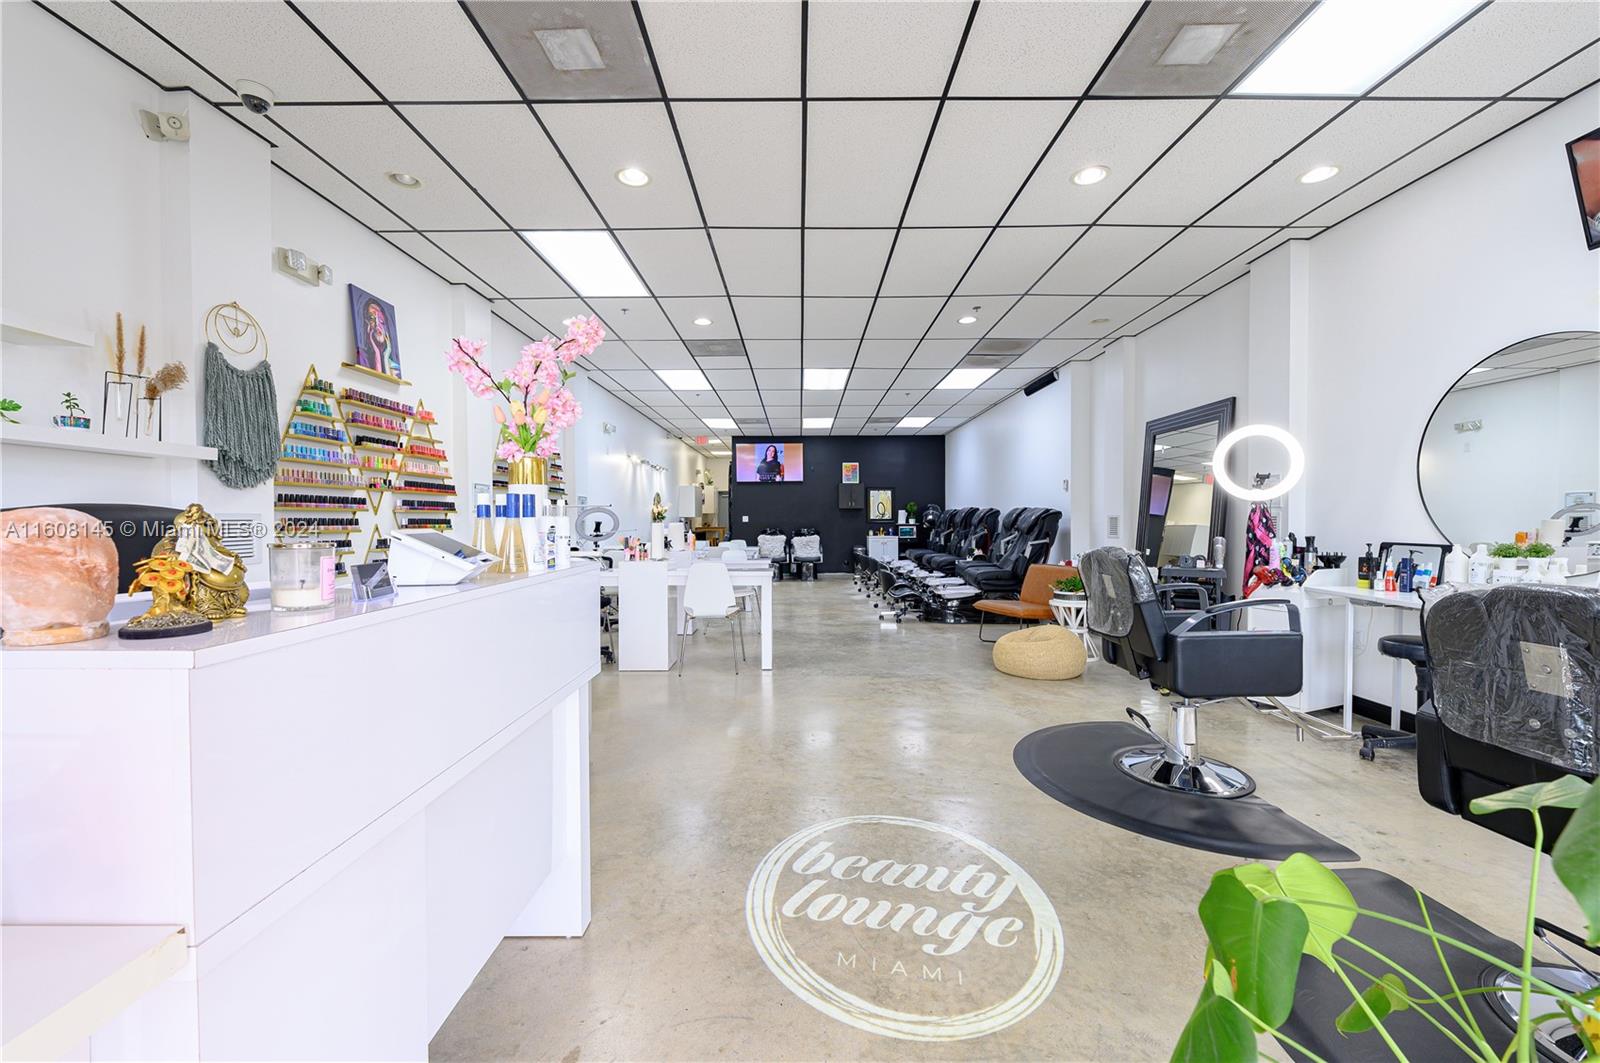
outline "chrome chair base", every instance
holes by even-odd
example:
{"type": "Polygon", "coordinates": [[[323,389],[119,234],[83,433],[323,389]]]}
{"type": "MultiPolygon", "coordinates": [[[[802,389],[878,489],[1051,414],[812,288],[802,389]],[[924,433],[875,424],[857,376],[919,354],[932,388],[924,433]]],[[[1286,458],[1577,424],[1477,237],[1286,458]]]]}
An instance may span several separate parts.
{"type": "MultiPolygon", "coordinates": [[[[1534,1025],[1535,1053],[1568,1063],[1581,1063],[1588,1058],[1581,1034],[1564,1015],[1560,1015],[1556,999],[1535,989],[1530,996],[1530,1006],[1537,1015],[1555,1016],[1534,1025]]],[[[1496,991],[1490,995],[1491,1004],[1508,1025],[1515,1027],[1519,1013],[1521,984],[1520,977],[1504,972],[1494,971],[1487,984],[1496,991]]],[[[1536,964],[1532,970],[1534,977],[1576,995],[1592,990],[1596,984],[1595,976],[1580,968],[1536,964]]]]}
{"type": "Polygon", "coordinates": [[[1202,757],[1194,757],[1186,761],[1173,761],[1166,747],[1136,747],[1119,753],[1115,763],[1119,770],[1140,782],[1179,792],[1224,798],[1238,798],[1254,792],[1256,784],[1250,776],[1232,765],[1202,757]]]}

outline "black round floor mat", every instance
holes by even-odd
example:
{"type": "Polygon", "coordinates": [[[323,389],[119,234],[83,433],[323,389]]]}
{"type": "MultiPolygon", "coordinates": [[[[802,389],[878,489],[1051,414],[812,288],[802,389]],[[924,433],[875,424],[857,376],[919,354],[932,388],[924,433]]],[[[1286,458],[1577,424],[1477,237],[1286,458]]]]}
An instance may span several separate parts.
{"type": "Polygon", "coordinates": [[[1310,828],[1256,795],[1227,799],[1183,794],[1161,789],[1129,777],[1114,765],[1115,754],[1129,747],[1151,744],[1148,734],[1134,725],[1115,721],[1056,725],[1027,735],[1014,747],[1013,760],[1025,778],[1051,797],[1084,814],[1141,835],[1204,850],[1250,858],[1280,860],[1301,851],[1325,862],[1357,861],[1358,854],[1310,828]]]}

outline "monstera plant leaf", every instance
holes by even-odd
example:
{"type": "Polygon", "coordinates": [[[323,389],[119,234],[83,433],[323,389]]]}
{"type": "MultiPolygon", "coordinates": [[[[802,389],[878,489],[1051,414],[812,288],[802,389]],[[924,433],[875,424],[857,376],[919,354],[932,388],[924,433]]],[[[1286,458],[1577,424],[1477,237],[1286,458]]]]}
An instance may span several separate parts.
{"type": "Polygon", "coordinates": [[[1600,786],[1582,784],[1588,788],[1580,803],[1575,806],[1575,812],[1563,830],[1552,852],[1553,867],[1557,875],[1578,903],[1588,922],[1587,943],[1592,946],[1600,945],[1600,786]]]}
{"type": "Polygon", "coordinates": [[[1365,1002],[1366,1008],[1359,1002],[1353,1002],[1336,1020],[1336,1029],[1346,1034],[1370,1030],[1374,1027],[1373,1019],[1381,1021],[1394,1012],[1405,1010],[1410,1007],[1410,1002],[1404,991],[1404,985],[1399,976],[1393,973],[1387,973],[1361,993],[1361,1002],[1365,1002]]]}
{"type": "Polygon", "coordinates": [[[1200,1000],[1181,1034],[1171,1057],[1172,1063],[1254,1063],[1258,1058],[1255,1034],[1249,1021],[1231,1001],[1213,993],[1209,985],[1202,992],[1200,1000]]]}
{"type": "Polygon", "coordinates": [[[1356,902],[1343,882],[1326,866],[1304,853],[1295,853],[1274,869],[1261,864],[1249,864],[1233,869],[1233,874],[1254,893],[1264,898],[1281,898],[1300,903],[1309,925],[1303,951],[1333,969],[1332,949],[1335,943],[1348,934],[1356,918],[1356,902]]]}
{"type": "Polygon", "coordinates": [[[1515,809],[1534,810],[1546,807],[1577,809],[1593,787],[1589,783],[1570,774],[1555,780],[1527,785],[1476,799],[1470,802],[1469,808],[1475,814],[1480,815],[1515,809]]]}
{"type": "Polygon", "coordinates": [[[1286,1020],[1292,1008],[1299,960],[1308,932],[1307,914],[1295,903],[1275,898],[1263,898],[1245,886],[1231,871],[1217,873],[1198,907],[1217,964],[1229,973],[1234,1002],[1274,1028],[1286,1020]]]}

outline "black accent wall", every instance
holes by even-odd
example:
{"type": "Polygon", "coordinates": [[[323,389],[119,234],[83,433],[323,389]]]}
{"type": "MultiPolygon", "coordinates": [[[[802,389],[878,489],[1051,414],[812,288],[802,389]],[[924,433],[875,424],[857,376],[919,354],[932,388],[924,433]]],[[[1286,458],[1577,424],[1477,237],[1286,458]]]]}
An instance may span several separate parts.
{"type": "Polygon", "coordinates": [[[821,536],[825,571],[845,571],[853,546],[865,546],[868,526],[867,509],[840,510],[841,464],[858,461],[863,493],[886,488],[892,490],[896,511],[909,502],[944,505],[945,445],[944,436],[862,437],[770,435],[734,437],[733,443],[798,442],[804,443],[804,478],[801,483],[733,483],[730,463],[729,538],[744,538],[753,548],[757,534],[765,527],[777,527],[791,533],[799,527],[817,527],[821,536]]]}

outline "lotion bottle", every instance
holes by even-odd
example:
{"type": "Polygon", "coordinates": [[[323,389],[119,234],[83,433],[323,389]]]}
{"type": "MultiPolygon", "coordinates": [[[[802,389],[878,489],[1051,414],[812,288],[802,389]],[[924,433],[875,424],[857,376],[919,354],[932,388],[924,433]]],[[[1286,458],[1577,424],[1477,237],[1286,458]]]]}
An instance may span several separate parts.
{"type": "Polygon", "coordinates": [[[1444,558],[1443,567],[1443,582],[1453,584],[1464,584],[1468,582],[1469,572],[1469,562],[1466,547],[1457,543],[1444,558]]]}
{"type": "Polygon", "coordinates": [[[557,504],[556,514],[554,519],[556,536],[556,568],[566,568],[570,566],[571,558],[571,519],[567,512],[566,502],[563,498],[557,504]]]}
{"type": "Polygon", "coordinates": [[[1487,585],[1490,581],[1493,564],[1486,543],[1479,543],[1470,559],[1468,581],[1472,585],[1487,585]]]}

